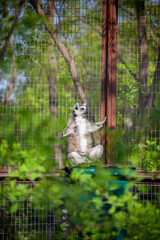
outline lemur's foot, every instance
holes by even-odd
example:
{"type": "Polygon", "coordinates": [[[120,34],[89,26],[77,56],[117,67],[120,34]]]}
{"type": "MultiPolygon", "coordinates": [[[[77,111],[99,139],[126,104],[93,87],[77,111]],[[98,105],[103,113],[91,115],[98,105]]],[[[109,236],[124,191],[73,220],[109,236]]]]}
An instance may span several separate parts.
{"type": "Polygon", "coordinates": [[[68,157],[69,161],[73,164],[77,164],[75,165],[80,164],[87,162],[86,161],[86,157],[82,156],[78,153],[77,152],[73,152],[69,154],[68,157]]]}

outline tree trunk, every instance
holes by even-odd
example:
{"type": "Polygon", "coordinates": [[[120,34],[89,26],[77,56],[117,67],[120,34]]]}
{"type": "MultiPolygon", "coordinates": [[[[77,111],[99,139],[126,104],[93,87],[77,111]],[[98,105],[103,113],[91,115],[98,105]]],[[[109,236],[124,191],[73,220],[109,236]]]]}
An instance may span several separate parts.
{"type": "Polygon", "coordinates": [[[136,6],[137,18],[138,36],[138,41],[139,59],[139,85],[140,83],[139,90],[139,111],[141,114],[146,105],[147,95],[148,86],[147,82],[148,76],[148,63],[147,44],[147,34],[146,25],[145,6],[145,0],[140,0],[142,1],[136,0],[136,6]]]}
{"type": "Polygon", "coordinates": [[[154,105],[154,102],[156,98],[158,91],[159,93],[158,89],[160,88],[160,45],[158,48],[158,55],[156,67],[154,74],[154,76],[150,90],[150,94],[147,99],[146,103],[146,107],[148,111],[150,111],[154,105]],[[156,91],[155,89],[156,86],[156,91]]]}
{"type": "Polygon", "coordinates": [[[16,67],[16,58],[14,52],[14,46],[12,41],[11,40],[11,36],[9,40],[9,41],[12,51],[12,62],[13,66],[12,75],[10,81],[10,83],[7,88],[4,101],[4,104],[7,104],[5,105],[9,104],[10,100],[10,97],[13,91],[15,84],[16,79],[18,75],[18,73],[16,67]]]}
{"type": "Polygon", "coordinates": [[[48,48],[49,52],[49,57],[48,55],[49,61],[48,77],[49,93],[49,106],[50,114],[52,114],[52,115],[57,113],[57,102],[56,97],[57,99],[56,87],[57,77],[56,79],[57,63],[55,55],[54,57],[54,52],[53,43],[51,43],[48,48]]]}
{"type": "MultiPolygon", "coordinates": [[[[49,106],[50,114],[56,114],[57,112],[57,107],[56,96],[57,98],[56,89],[56,84],[57,80],[56,78],[57,66],[57,62],[56,57],[54,53],[54,51],[53,42],[49,42],[48,53],[49,53],[48,60],[49,64],[48,69],[48,76],[49,94],[49,106]]],[[[54,1],[50,1],[48,0],[47,3],[47,16],[50,20],[53,26],[54,26],[54,1]]],[[[49,38],[48,41],[50,40],[49,38]]]]}
{"type": "MultiPolygon", "coordinates": [[[[57,95],[56,90],[56,84],[57,80],[56,76],[57,68],[57,61],[54,52],[53,42],[50,42],[50,39],[48,39],[49,43],[48,52],[49,53],[48,58],[49,65],[48,68],[48,78],[49,96],[49,106],[50,114],[56,116],[57,110],[57,104],[56,99],[57,95]]],[[[54,144],[54,155],[55,163],[57,163],[59,168],[61,169],[63,168],[62,151],[61,147],[58,143],[54,144]]],[[[50,21],[50,25],[51,23],[53,28],[54,28],[54,0],[47,0],[47,16],[50,21]]]]}

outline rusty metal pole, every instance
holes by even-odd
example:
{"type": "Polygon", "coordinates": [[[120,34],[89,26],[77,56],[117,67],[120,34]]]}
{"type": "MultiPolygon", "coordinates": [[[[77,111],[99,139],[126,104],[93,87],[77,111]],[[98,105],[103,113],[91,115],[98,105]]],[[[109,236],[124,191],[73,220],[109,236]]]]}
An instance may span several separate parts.
{"type": "MultiPolygon", "coordinates": [[[[103,16],[102,25],[102,59],[101,82],[101,119],[102,121],[106,115],[107,117],[107,129],[116,129],[116,74],[117,52],[117,30],[118,8],[118,0],[103,0],[103,9],[102,18],[103,16]]],[[[101,136],[101,142],[104,148],[104,164],[111,164],[110,156],[112,151],[113,151],[110,147],[110,138],[109,133],[105,133],[105,128],[102,129],[101,136]]]]}

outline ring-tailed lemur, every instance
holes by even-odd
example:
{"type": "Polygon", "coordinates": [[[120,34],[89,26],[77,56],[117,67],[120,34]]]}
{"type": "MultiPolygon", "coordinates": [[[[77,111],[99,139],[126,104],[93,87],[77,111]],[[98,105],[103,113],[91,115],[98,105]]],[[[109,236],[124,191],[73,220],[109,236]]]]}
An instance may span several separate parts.
{"type": "Polygon", "coordinates": [[[64,132],[59,135],[60,139],[61,138],[68,136],[69,137],[68,142],[68,148],[69,152],[68,159],[74,163],[77,164],[85,162],[87,157],[91,159],[97,159],[101,157],[103,153],[103,147],[102,145],[98,145],[92,148],[91,143],[92,143],[90,133],[92,133],[103,127],[105,123],[107,118],[105,118],[103,122],[92,123],[87,120],[87,119],[83,117],[85,116],[87,112],[87,108],[85,102],[84,104],[80,104],[76,103],[73,108],[73,112],[72,115],[64,132]]]}

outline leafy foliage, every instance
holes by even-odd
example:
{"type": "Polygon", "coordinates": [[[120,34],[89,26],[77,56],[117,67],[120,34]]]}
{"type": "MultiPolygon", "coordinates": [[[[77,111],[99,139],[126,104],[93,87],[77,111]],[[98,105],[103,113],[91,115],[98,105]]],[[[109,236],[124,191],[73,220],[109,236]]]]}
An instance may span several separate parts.
{"type": "MultiPolygon", "coordinates": [[[[159,239],[160,210],[148,202],[144,207],[132,194],[130,190],[135,182],[127,175],[124,182],[117,177],[110,174],[109,170],[103,169],[100,163],[96,161],[90,165],[84,165],[82,169],[73,171],[69,178],[62,173],[53,173],[52,168],[56,169],[57,165],[54,160],[55,147],[58,143],[57,137],[59,131],[65,127],[77,97],[73,81],[67,65],[63,57],[46,31],[44,25],[44,20],[36,14],[29,2],[26,2],[11,39],[12,44],[9,44],[2,62],[0,72],[2,76],[0,80],[1,87],[0,92],[0,168],[9,168],[9,176],[1,186],[0,191],[1,197],[0,201],[1,207],[5,206],[6,211],[3,216],[11,216],[21,227],[17,234],[5,221],[5,226],[8,232],[12,233],[12,239],[17,240],[44,240],[46,236],[29,226],[29,219],[25,217],[25,223],[16,216],[16,212],[22,211],[21,207],[26,203],[26,209],[30,209],[30,213],[24,211],[21,216],[28,216],[36,211],[40,211],[40,220],[47,218],[46,211],[50,211],[61,219],[67,210],[67,220],[58,227],[58,231],[52,239],[91,239],[95,240],[112,239],[127,235],[127,239],[159,239]],[[58,115],[51,115],[49,111],[49,55],[56,59],[56,96],[58,115]],[[18,73],[12,91],[8,106],[4,102],[7,88],[10,84],[13,67],[13,55],[15,55],[15,65],[18,73]],[[84,174],[84,169],[94,166],[97,170],[96,174],[84,174]],[[17,184],[17,180],[29,180],[29,184],[17,184]],[[49,52],[49,45],[53,46],[53,52],[49,52]],[[28,231],[26,235],[23,228],[28,231]]],[[[117,91],[117,121],[120,129],[115,132],[109,131],[111,146],[116,148],[116,154],[111,152],[111,159],[116,157],[117,164],[127,163],[142,168],[146,171],[154,171],[160,168],[159,128],[159,96],[156,96],[153,109],[145,114],[148,118],[143,120],[137,117],[139,102],[138,98],[140,89],[139,76],[139,67],[137,63],[138,49],[138,40],[136,10],[138,1],[119,1],[121,13],[131,10],[124,17],[119,19],[120,23],[118,38],[119,49],[118,56],[122,56],[117,65],[117,77],[120,81],[117,91]],[[124,44],[124,33],[129,41],[124,44]],[[155,132],[153,137],[151,125],[155,132]],[[127,114],[128,120],[124,118],[127,114]]],[[[82,84],[86,91],[87,98],[92,100],[95,118],[99,117],[100,82],[101,66],[99,59],[101,59],[101,28],[102,22],[100,0],[93,1],[83,1],[86,7],[81,9],[81,16],[86,18],[78,18],[77,13],[72,11],[73,1],[65,1],[65,7],[61,9],[60,1],[55,1],[55,5],[60,12],[65,37],[55,14],[54,26],[62,42],[67,46],[67,40],[74,58],[82,84]]],[[[149,52],[148,73],[147,84],[152,87],[156,67],[157,55],[157,48],[154,43],[159,37],[159,16],[154,13],[158,11],[158,3],[154,5],[152,1],[145,1],[145,9],[149,52]]],[[[15,13],[18,7],[17,1],[0,1],[0,29],[2,46],[15,18],[15,13]]],[[[61,148],[64,165],[68,164],[66,158],[67,147],[66,140],[61,140],[61,148]]],[[[148,91],[158,91],[158,86],[148,91]]]]}
{"type": "MultiPolygon", "coordinates": [[[[136,201],[137,195],[133,196],[130,190],[134,183],[130,175],[129,170],[123,168],[122,174],[125,176],[125,180],[120,180],[118,176],[111,174],[112,170],[104,169],[100,165],[92,166],[84,166],[80,168],[75,168],[70,177],[66,177],[62,171],[58,177],[50,172],[51,164],[47,160],[48,156],[52,153],[52,150],[45,146],[46,140],[50,138],[51,143],[55,144],[55,139],[50,137],[47,128],[48,124],[51,124],[49,120],[45,118],[40,124],[37,119],[36,123],[33,115],[31,124],[35,125],[35,133],[32,133],[32,139],[39,145],[39,149],[35,149],[33,144],[33,149],[26,150],[23,145],[15,143],[14,128],[10,127],[3,138],[0,149],[1,166],[7,163],[9,167],[9,171],[8,184],[1,185],[1,208],[5,203],[6,214],[14,214],[27,202],[28,209],[32,206],[33,211],[41,211],[41,220],[46,218],[46,211],[50,211],[61,218],[65,214],[63,210],[67,211],[67,218],[65,222],[59,226],[58,232],[54,235],[54,239],[62,239],[65,233],[65,239],[71,239],[78,240],[82,235],[84,239],[114,239],[118,237],[127,235],[127,239],[144,239],[147,235],[149,239],[155,239],[159,236],[160,212],[155,206],[148,202],[144,207],[141,203],[136,201]],[[26,184],[16,183],[17,179],[23,180],[30,180],[30,184],[26,184]],[[85,173],[88,169],[92,169],[95,174],[85,173]],[[12,139],[10,137],[12,132],[12,139]]],[[[30,141],[30,126],[24,122],[28,122],[28,115],[23,113],[23,123],[26,127],[24,134],[24,141],[30,141]]],[[[12,239],[30,239],[30,235],[25,236],[23,232],[19,231],[12,239]]],[[[33,239],[38,239],[39,234],[35,230],[31,229],[33,239]]],[[[151,152],[151,143],[147,141],[148,151],[144,151],[145,156],[151,152]]],[[[137,154],[134,159],[138,158],[139,153],[136,149],[137,154]]],[[[26,220],[26,225],[30,223],[26,220]]],[[[41,239],[45,239],[44,235],[41,239]]]]}

